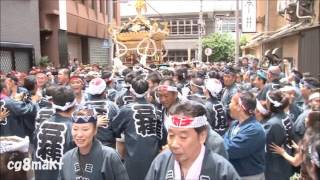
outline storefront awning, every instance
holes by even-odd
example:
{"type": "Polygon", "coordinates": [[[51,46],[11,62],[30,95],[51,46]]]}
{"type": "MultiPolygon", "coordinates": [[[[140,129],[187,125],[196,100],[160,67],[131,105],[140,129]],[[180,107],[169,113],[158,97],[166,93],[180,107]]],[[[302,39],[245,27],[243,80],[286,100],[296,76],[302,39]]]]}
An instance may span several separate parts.
{"type": "Polygon", "coordinates": [[[305,30],[313,28],[318,27],[320,26],[319,22],[318,24],[306,24],[303,22],[301,22],[299,23],[283,27],[277,31],[265,33],[265,32],[259,34],[251,39],[251,41],[246,45],[241,47],[241,49],[246,49],[255,47],[263,43],[267,43],[272,41],[275,40],[286,37],[291,36],[305,30]]]}

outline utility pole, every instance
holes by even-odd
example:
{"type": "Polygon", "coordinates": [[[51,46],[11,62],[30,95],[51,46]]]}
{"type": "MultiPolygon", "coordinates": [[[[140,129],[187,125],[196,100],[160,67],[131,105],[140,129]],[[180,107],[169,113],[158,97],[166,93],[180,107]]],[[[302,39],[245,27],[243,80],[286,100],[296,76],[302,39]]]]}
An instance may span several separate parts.
{"type": "MultiPolygon", "coordinates": [[[[108,55],[107,64],[111,66],[113,65],[113,49],[114,51],[113,44],[112,36],[113,35],[109,34],[108,41],[109,48],[108,49],[108,55]]],[[[108,5],[107,8],[108,6],[107,12],[108,10],[108,19],[109,27],[110,25],[113,21],[113,3],[117,3],[117,1],[109,0],[107,1],[108,5]]]]}
{"type": "Polygon", "coordinates": [[[198,45],[198,61],[200,61],[201,63],[202,59],[202,44],[201,40],[202,40],[203,27],[204,29],[203,24],[203,19],[202,4],[202,0],[200,0],[200,7],[199,18],[198,27],[199,25],[198,32],[199,36],[198,39],[199,37],[198,42],[199,40],[198,45]]]}
{"type": "Polygon", "coordinates": [[[239,26],[239,0],[236,0],[236,9],[235,13],[236,23],[235,32],[236,30],[236,35],[235,50],[235,63],[238,64],[239,62],[239,36],[240,32],[238,31],[240,31],[239,26]]]}

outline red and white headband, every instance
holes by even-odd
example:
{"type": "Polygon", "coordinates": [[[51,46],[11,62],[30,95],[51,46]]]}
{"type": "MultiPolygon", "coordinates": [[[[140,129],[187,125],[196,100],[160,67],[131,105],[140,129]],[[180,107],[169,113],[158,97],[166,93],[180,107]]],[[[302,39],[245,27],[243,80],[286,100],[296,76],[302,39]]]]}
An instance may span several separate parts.
{"type": "Polygon", "coordinates": [[[205,115],[196,117],[185,116],[175,115],[170,115],[168,119],[169,121],[169,129],[170,127],[177,128],[196,128],[201,127],[207,125],[208,125],[207,119],[205,115]]]}
{"type": "Polygon", "coordinates": [[[70,82],[73,81],[80,81],[83,85],[84,82],[80,76],[74,76],[70,77],[70,82]]]}

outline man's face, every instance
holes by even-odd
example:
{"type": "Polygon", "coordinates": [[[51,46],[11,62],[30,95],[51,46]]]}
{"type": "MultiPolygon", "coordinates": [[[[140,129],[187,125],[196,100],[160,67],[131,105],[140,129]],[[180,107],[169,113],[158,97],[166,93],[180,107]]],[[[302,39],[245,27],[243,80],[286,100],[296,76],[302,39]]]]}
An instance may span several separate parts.
{"type": "Polygon", "coordinates": [[[178,76],[175,75],[172,77],[174,82],[176,83],[180,82],[178,80],[178,76]]]}
{"type": "Polygon", "coordinates": [[[308,88],[303,85],[301,85],[300,88],[302,96],[306,99],[308,98],[312,91],[310,91],[312,90],[308,88]]]}
{"type": "Polygon", "coordinates": [[[243,59],[242,62],[242,66],[246,67],[247,65],[248,67],[248,60],[247,59],[243,59]]]}
{"type": "Polygon", "coordinates": [[[315,98],[313,99],[309,102],[309,103],[312,108],[316,109],[320,108],[320,98],[315,98]]]}
{"type": "Polygon", "coordinates": [[[292,82],[295,78],[294,73],[290,73],[287,79],[288,79],[288,82],[292,82]]]}
{"type": "Polygon", "coordinates": [[[229,86],[233,85],[236,79],[236,76],[234,75],[229,74],[225,74],[223,77],[224,82],[225,86],[229,87],[229,86]]]}
{"type": "Polygon", "coordinates": [[[23,86],[24,85],[24,81],[25,77],[20,73],[19,72],[16,76],[18,80],[18,84],[19,86],[23,86]]]}
{"type": "Polygon", "coordinates": [[[154,83],[150,80],[146,80],[148,81],[148,85],[149,89],[153,89],[155,87],[159,85],[156,83],[154,83]]]}
{"type": "Polygon", "coordinates": [[[292,104],[294,100],[295,96],[295,91],[293,90],[288,91],[284,92],[284,94],[289,100],[289,104],[292,104]]]}
{"type": "Polygon", "coordinates": [[[83,86],[83,84],[81,80],[74,79],[76,80],[71,80],[70,83],[70,85],[73,90],[75,94],[79,94],[82,90],[83,86]]]}
{"type": "Polygon", "coordinates": [[[8,77],[5,81],[5,90],[9,96],[10,94],[11,96],[12,89],[14,86],[14,81],[9,78],[8,77]]]}
{"type": "Polygon", "coordinates": [[[272,74],[269,72],[267,72],[267,79],[269,82],[272,81],[272,74]]]}
{"type": "Polygon", "coordinates": [[[38,73],[36,76],[36,80],[37,84],[38,87],[42,87],[47,83],[48,79],[46,75],[42,73],[38,73]]]}
{"type": "Polygon", "coordinates": [[[160,89],[157,93],[161,104],[166,108],[170,108],[176,101],[177,96],[177,92],[165,91],[160,91],[160,89]]]}
{"type": "Polygon", "coordinates": [[[4,86],[1,92],[0,93],[4,93],[6,96],[10,96],[11,92],[7,85],[7,84],[6,80],[7,82],[7,78],[4,82],[4,86]]]}
{"type": "Polygon", "coordinates": [[[229,105],[230,111],[230,116],[235,119],[237,119],[239,112],[240,110],[241,112],[241,109],[239,103],[238,104],[239,99],[239,95],[238,93],[232,97],[231,102],[229,105]]]}
{"type": "Polygon", "coordinates": [[[196,86],[192,85],[190,86],[191,92],[192,94],[197,93],[198,89],[196,86]]]}
{"type": "Polygon", "coordinates": [[[263,85],[263,81],[257,77],[256,77],[254,81],[254,86],[260,89],[263,85]]]}
{"type": "Polygon", "coordinates": [[[257,68],[258,66],[258,62],[256,61],[252,61],[251,65],[253,68],[257,68]]]}
{"type": "Polygon", "coordinates": [[[197,154],[199,153],[201,149],[201,145],[205,142],[207,134],[206,132],[202,132],[199,134],[196,132],[194,128],[170,128],[169,127],[167,141],[168,139],[168,146],[174,155],[175,159],[180,163],[189,162],[199,155],[197,154]]]}
{"type": "Polygon", "coordinates": [[[63,72],[65,71],[61,70],[58,72],[58,83],[64,85],[62,84],[66,84],[68,81],[68,76],[63,72]]]}

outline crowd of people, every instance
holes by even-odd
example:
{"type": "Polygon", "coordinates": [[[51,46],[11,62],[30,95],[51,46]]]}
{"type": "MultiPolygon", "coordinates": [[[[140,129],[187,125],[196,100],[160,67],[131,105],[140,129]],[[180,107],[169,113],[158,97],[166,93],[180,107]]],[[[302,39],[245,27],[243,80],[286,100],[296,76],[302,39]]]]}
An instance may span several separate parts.
{"type": "Polygon", "coordinates": [[[193,180],[266,180],[287,180],[291,178],[307,180],[316,180],[320,178],[320,85],[318,77],[313,77],[308,73],[302,73],[297,70],[285,72],[281,66],[271,66],[266,69],[259,67],[259,59],[243,57],[239,64],[221,62],[208,64],[202,63],[179,63],[159,66],[153,65],[146,67],[140,64],[120,70],[104,68],[97,65],[82,66],[77,63],[61,69],[33,67],[29,73],[18,72],[2,73],[0,80],[0,177],[6,179],[26,179],[45,180],[49,179],[140,180],[162,180],[166,179],[193,180]],[[26,165],[26,158],[31,160],[26,165]]]}

